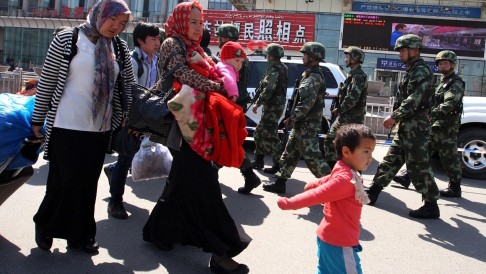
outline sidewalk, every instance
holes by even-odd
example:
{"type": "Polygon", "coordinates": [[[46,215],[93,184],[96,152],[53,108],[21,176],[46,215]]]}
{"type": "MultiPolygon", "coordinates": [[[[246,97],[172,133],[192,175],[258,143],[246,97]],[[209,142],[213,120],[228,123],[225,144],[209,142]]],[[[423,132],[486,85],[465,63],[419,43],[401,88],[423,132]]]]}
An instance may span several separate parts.
{"type": "MultiPolygon", "coordinates": [[[[66,250],[66,241],[55,239],[50,253],[37,248],[34,239],[34,224],[32,219],[44,195],[47,166],[45,161],[39,160],[35,167],[35,175],[0,207],[0,273],[123,273],[210,273],[207,265],[211,255],[193,247],[177,245],[171,252],[162,251],[142,240],[142,228],[164,186],[164,180],[160,179],[134,183],[129,177],[125,194],[126,208],[131,216],[126,220],[108,218],[106,208],[109,195],[107,180],[103,173],[100,177],[96,207],[97,237],[101,247],[99,255],[91,256],[80,251],[66,250]]],[[[408,210],[420,207],[422,203],[420,195],[411,189],[405,190],[393,183],[381,194],[375,207],[365,206],[362,215],[362,228],[360,240],[364,250],[360,255],[364,273],[484,273],[486,268],[486,182],[466,179],[463,183],[463,199],[440,199],[441,220],[416,220],[408,217],[408,210]]],[[[322,217],[322,205],[295,211],[281,211],[276,204],[278,195],[264,192],[261,187],[253,191],[254,195],[245,196],[237,193],[236,189],[244,184],[238,169],[223,168],[220,172],[220,180],[225,202],[236,222],[240,223],[253,240],[249,247],[234,259],[248,265],[251,273],[288,274],[316,273],[316,255],[315,230],[322,217]]],[[[287,197],[301,192],[305,183],[313,177],[302,161],[287,184],[287,197]]],[[[365,185],[370,184],[378,163],[386,153],[388,147],[380,144],[375,148],[373,165],[364,173],[365,185]]],[[[446,177],[439,168],[435,168],[439,189],[447,186],[446,177]]],[[[105,163],[113,162],[117,158],[107,155],[105,163]]],[[[262,180],[268,180],[266,174],[257,172],[262,180]]],[[[270,157],[266,157],[267,165],[271,162],[270,157]]]]}

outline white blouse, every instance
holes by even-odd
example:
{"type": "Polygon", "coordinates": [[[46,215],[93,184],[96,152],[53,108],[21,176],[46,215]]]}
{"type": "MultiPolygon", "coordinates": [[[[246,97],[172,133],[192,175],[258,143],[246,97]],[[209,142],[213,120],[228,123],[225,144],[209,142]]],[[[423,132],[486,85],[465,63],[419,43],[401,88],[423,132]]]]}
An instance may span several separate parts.
{"type": "MultiPolygon", "coordinates": [[[[82,31],[79,31],[77,43],[77,53],[73,58],[70,64],[68,73],[54,123],[54,127],[83,131],[98,132],[103,132],[111,129],[111,121],[113,98],[113,89],[110,93],[110,101],[108,105],[108,123],[104,126],[102,122],[104,113],[103,107],[99,112],[97,116],[93,120],[92,111],[93,100],[92,97],[92,91],[94,87],[95,55],[94,57],[95,46],[82,31]]],[[[117,62],[114,62],[115,68],[115,76],[119,75],[119,67],[117,62]]],[[[112,44],[113,60],[115,60],[114,50],[112,44]]]]}

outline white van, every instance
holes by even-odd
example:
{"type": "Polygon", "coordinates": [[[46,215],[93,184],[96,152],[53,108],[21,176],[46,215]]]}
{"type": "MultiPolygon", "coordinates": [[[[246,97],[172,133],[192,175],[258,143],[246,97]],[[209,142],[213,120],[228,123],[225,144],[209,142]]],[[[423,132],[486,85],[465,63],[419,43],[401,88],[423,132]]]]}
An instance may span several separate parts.
{"type": "MultiPolygon", "coordinates": [[[[328,94],[325,101],[325,108],[323,109],[322,130],[320,134],[321,139],[324,134],[328,132],[330,126],[329,121],[331,116],[330,109],[332,99],[337,96],[339,85],[344,82],[346,77],[344,71],[337,65],[329,63],[319,63],[325,74],[326,91],[328,94]]],[[[248,55],[250,75],[248,85],[248,91],[252,99],[255,95],[255,91],[268,66],[266,59],[261,55],[248,55]]],[[[285,57],[285,56],[280,59],[288,68],[287,100],[291,98],[296,80],[300,79],[305,68],[303,64],[302,57],[285,57]]],[[[258,113],[254,114],[251,106],[246,113],[247,127],[250,137],[260,119],[262,108],[258,108],[258,113]]],[[[283,119],[283,115],[280,120],[280,125],[283,119]]]]}

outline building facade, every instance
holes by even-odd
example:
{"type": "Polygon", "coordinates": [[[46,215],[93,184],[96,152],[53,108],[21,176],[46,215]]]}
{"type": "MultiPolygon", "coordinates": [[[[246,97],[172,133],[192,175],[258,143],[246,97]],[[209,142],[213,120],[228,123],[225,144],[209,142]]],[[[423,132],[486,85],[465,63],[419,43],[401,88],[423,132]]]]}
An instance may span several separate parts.
{"type": "MultiPolygon", "coordinates": [[[[466,82],[466,94],[473,96],[486,96],[486,73],[485,50],[486,28],[476,26],[485,24],[485,1],[475,1],[405,0],[397,1],[386,0],[382,1],[320,0],[200,0],[201,4],[209,10],[234,10],[227,13],[235,16],[242,11],[294,14],[299,13],[313,16],[313,38],[326,46],[326,61],[344,66],[344,56],[343,51],[346,46],[353,45],[362,47],[367,54],[363,67],[370,80],[385,81],[385,95],[393,95],[396,85],[404,72],[397,53],[387,47],[359,45],[360,41],[346,43],[346,39],[352,31],[348,31],[345,16],[354,16],[366,24],[370,23],[371,16],[375,21],[386,20],[377,18],[395,16],[409,20],[426,20],[433,18],[443,22],[442,30],[446,24],[451,33],[441,33],[445,38],[425,34],[422,30],[418,30],[428,44],[436,44],[437,48],[424,55],[424,59],[433,65],[434,53],[439,48],[456,50],[462,47],[472,49],[459,56],[457,71],[466,82]],[[469,29],[469,37],[459,33],[469,29]],[[368,15],[365,19],[359,19],[357,15],[368,15]],[[463,24],[459,26],[453,24],[463,24]]],[[[13,59],[16,66],[25,69],[42,66],[52,35],[53,30],[60,26],[76,26],[84,21],[95,0],[7,0],[0,3],[0,63],[5,64],[13,59]]],[[[162,24],[175,6],[180,0],[125,0],[134,14],[134,21],[147,21],[162,24]]],[[[120,36],[128,42],[131,48],[133,45],[131,35],[133,24],[120,36]]],[[[371,28],[369,32],[357,31],[367,35],[371,43],[378,41],[373,35],[381,32],[371,28]]],[[[412,22],[411,27],[432,30],[430,23],[412,22]]],[[[292,55],[299,55],[298,50],[285,50],[292,55]]],[[[235,19],[226,19],[222,18],[221,22],[230,22],[235,19]]],[[[275,39],[270,37],[267,43],[275,39]]]]}

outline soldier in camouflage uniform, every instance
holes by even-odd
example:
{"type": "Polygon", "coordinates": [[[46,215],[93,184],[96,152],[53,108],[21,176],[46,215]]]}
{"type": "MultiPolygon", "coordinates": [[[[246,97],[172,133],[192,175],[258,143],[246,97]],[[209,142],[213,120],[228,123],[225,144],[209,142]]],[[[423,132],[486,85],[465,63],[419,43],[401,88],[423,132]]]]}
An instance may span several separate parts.
{"type": "Polygon", "coordinates": [[[263,105],[262,115],[260,121],[255,130],[253,135],[255,143],[255,159],[252,163],[253,169],[262,169],[264,166],[264,156],[268,154],[273,156],[273,164],[272,168],[265,168],[264,172],[275,174],[279,168],[279,162],[282,148],[280,139],[278,135],[278,126],[279,120],[283,113],[285,108],[287,86],[288,80],[288,71],[287,66],[280,61],[284,54],[284,50],[282,46],[272,42],[264,51],[269,65],[259,85],[258,97],[252,110],[256,114],[259,107],[263,105]]]}
{"type": "Polygon", "coordinates": [[[333,142],[336,135],[337,130],[346,124],[354,123],[363,125],[366,112],[366,102],[368,83],[367,76],[361,68],[361,65],[364,61],[364,52],[358,47],[351,46],[344,51],[345,55],[345,65],[351,69],[343,85],[339,90],[337,107],[331,111],[333,116],[337,117],[326,136],[324,143],[324,148],[326,160],[330,167],[333,167],[337,160],[337,156],[333,142]]]}
{"type": "Polygon", "coordinates": [[[319,148],[318,132],[321,126],[322,112],[324,105],[324,98],[326,94],[326,89],[324,73],[319,66],[319,62],[325,59],[325,49],[323,45],[317,42],[308,42],[299,50],[304,54],[303,59],[303,63],[307,67],[302,76],[297,92],[294,92],[294,105],[291,111],[290,117],[285,120],[284,123],[293,125],[289,138],[284,151],[280,159],[280,168],[276,175],[276,181],[267,183],[262,187],[266,191],[281,194],[286,193],[286,182],[293,172],[298,162],[302,156],[313,175],[319,178],[331,173],[331,169],[327,164],[319,148]]]}
{"type": "MultiPolygon", "coordinates": [[[[253,170],[251,161],[245,153],[244,159],[242,165],[240,166],[240,170],[245,180],[244,186],[238,189],[239,193],[246,194],[250,193],[251,190],[261,184],[260,178],[255,174],[253,170]]],[[[239,71],[239,80],[237,83],[239,94],[236,103],[246,110],[247,106],[251,99],[248,93],[247,88],[248,83],[249,79],[249,64],[248,59],[245,59],[241,69],[239,71]]],[[[217,28],[216,34],[219,40],[219,48],[221,48],[226,42],[231,41],[236,42],[239,38],[239,30],[235,25],[231,24],[222,24],[217,28]]],[[[216,63],[219,62],[219,57],[211,56],[216,63]]]]}
{"type": "Polygon", "coordinates": [[[367,191],[370,199],[370,205],[374,204],[383,188],[388,185],[401,167],[405,163],[417,191],[421,193],[425,204],[417,210],[410,210],[409,216],[417,218],[440,218],[440,213],[437,203],[439,192],[433,176],[431,168],[428,162],[429,156],[427,141],[430,131],[429,111],[433,105],[434,93],[432,82],[433,74],[427,63],[420,56],[420,51],[422,47],[421,38],[413,34],[408,34],[401,37],[396,41],[395,50],[399,50],[401,61],[407,65],[407,69],[403,79],[399,86],[399,99],[400,105],[390,116],[386,117],[383,123],[384,127],[390,129],[398,122],[398,130],[386,155],[378,167],[371,186],[367,191]]]}
{"type": "MultiPolygon", "coordinates": [[[[457,155],[457,135],[459,130],[462,110],[462,101],[464,94],[465,84],[461,77],[457,76],[454,71],[457,60],[456,53],[446,50],[438,53],[436,57],[435,62],[443,76],[440,83],[435,92],[435,104],[430,113],[432,128],[429,138],[429,155],[438,152],[441,164],[449,179],[449,187],[440,191],[441,197],[461,197],[461,190],[460,186],[462,178],[461,164],[457,155]]],[[[407,189],[410,184],[410,179],[406,170],[399,175],[395,176],[393,180],[401,184],[407,189]]]]}

